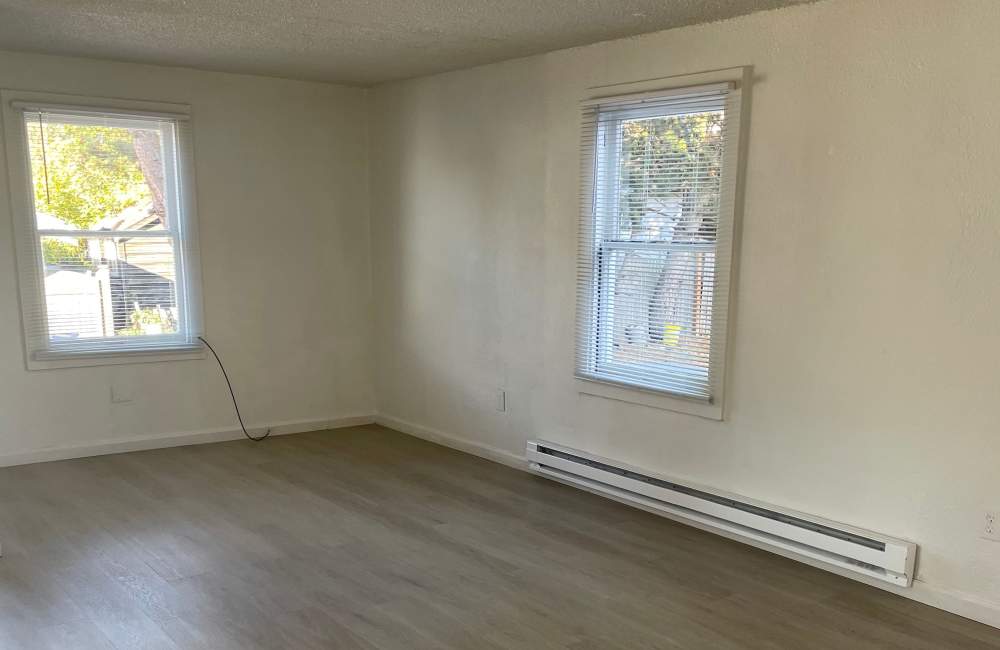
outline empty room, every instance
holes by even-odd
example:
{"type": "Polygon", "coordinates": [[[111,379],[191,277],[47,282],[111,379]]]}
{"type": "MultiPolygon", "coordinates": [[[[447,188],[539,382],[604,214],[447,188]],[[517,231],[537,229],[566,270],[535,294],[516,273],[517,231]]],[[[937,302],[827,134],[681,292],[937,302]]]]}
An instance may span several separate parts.
{"type": "Polygon", "coordinates": [[[1000,0],[329,0],[0,0],[0,650],[173,649],[1000,650],[1000,0]]]}

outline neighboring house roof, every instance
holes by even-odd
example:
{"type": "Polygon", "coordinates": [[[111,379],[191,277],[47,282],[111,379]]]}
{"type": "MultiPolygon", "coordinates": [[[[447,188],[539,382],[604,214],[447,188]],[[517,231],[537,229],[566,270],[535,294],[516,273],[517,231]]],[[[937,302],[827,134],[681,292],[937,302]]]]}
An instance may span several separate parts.
{"type": "Polygon", "coordinates": [[[149,205],[133,206],[126,208],[119,214],[106,217],[98,222],[93,226],[93,230],[142,230],[151,228],[161,223],[160,215],[152,212],[149,205]]]}
{"type": "MultiPolygon", "coordinates": [[[[48,213],[36,211],[36,227],[41,230],[77,230],[76,226],[63,221],[57,217],[48,213]]],[[[78,239],[71,237],[54,237],[55,240],[65,244],[75,245],[78,239]]]]}
{"type": "Polygon", "coordinates": [[[36,211],[36,223],[38,229],[47,229],[54,230],[58,229],[69,230],[77,230],[76,226],[66,222],[51,214],[43,212],[36,211]]]}
{"type": "MultiPolygon", "coordinates": [[[[133,206],[126,208],[116,215],[110,215],[94,224],[90,230],[143,230],[153,228],[161,223],[161,216],[151,211],[151,206],[145,205],[143,206],[133,206]]],[[[43,230],[80,230],[77,226],[67,222],[49,213],[36,210],[36,220],[37,228],[43,230]]]]}

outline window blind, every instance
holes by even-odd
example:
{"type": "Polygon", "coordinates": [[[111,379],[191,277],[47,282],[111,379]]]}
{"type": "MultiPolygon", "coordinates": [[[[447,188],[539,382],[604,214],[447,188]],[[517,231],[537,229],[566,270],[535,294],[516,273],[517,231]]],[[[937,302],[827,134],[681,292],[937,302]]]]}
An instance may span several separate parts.
{"type": "Polygon", "coordinates": [[[21,226],[18,241],[24,328],[29,361],[107,353],[164,351],[197,347],[200,318],[195,292],[196,246],[191,220],[193,209],[189,180],[190,142],[185,116],[105,111],[85,108],[15,105],[21,126],[25,201],[15,202],[21,226]]]}
{"type": "Polygon", "coordinates": [[[582,179],[578,290],[576,376],[711,402],[720,394],[725,354],[735,191],[740,92],[729,84],[714,85],[584,102],[582,118],[582,179]]]}

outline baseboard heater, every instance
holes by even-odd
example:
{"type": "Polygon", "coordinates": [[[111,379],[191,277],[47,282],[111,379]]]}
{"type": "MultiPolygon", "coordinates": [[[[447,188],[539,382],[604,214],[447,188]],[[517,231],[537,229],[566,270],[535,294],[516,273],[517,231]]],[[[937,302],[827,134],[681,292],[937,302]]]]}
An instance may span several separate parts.
{"type": "Polygon", "coordinates": [[[611,460],[544,441],[528,441],[527,456],[533,472],[604,496],[769,550],[842,573],[851,572],[904,587],[911,586],[917,546],[912,543],[700,486],[680,482],[611,460]]]}

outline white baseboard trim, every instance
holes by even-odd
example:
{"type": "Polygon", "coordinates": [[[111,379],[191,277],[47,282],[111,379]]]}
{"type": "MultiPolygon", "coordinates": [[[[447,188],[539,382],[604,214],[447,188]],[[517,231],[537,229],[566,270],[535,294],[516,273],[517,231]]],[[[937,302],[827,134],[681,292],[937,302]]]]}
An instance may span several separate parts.
{"type": "Polygon", "coordinates": [[[524,456],[481,443],[467,440],[460,437],[391,416],[379,413],[375,417],[375,423],[440,445],[448,447],[522,470],[527,470],[528,466],[524,456]]]}
{"type": "MultiPolygon", "coordinates": [[[[237,428],[203,430],[191,432],[171,433],[124,438],[106,439],[89,442],[0,455],[0,467],[70,459],[161,448],[235,440],[243,438],[243,431],[237,428]]],[[[376,420],[373,415],[353,415],[321,419],[285,421],[250,427],[250,433],[256,436],[264,433],[268,427],[272,435],[282,435],[371,424],[376,420]]]]}
{"type": "Polygon", "coordinates": [[[908,593],[899,594],[922,603],[981,623],[996,628],[1000,628],[1000,603],[985,600],[970,594],[946,589],[926,583],[918,575],[908,593]]]}
{"type": "MultiPolygon", "coordinates": [[[[918,575],[910,588],[899,587],[880,581],[867,579],[863,576],[850,572],[833,569],[827,565],[794,555],[777,552],[785,557],[802,562],[904,597],[996,628],[1000,628],[1000,603],[985,601],[969,594],[945,589],[924,582],[918,575]]],[[[525,471],[529,471],[529,464],[524,456],[481,443],[464,439],[458,436],[380,413],[375,416],[375,423],[422,439],[525,471]]],[[[721,534],[713,529],[704,527],[683,517],[667,517],[716,534],[721,534]]],[[[767,551],[776,552],[773,548],[761,545],[751,544],[767,551]]],[[[736,541],[747,543],[743,538],[730,537],[736,541]]],[[[602,493],[593,492],[599,496],[612,498],[602,493]]],[[[654,512],[660,516],[668,516],[658,512],[654,512]]]]}

